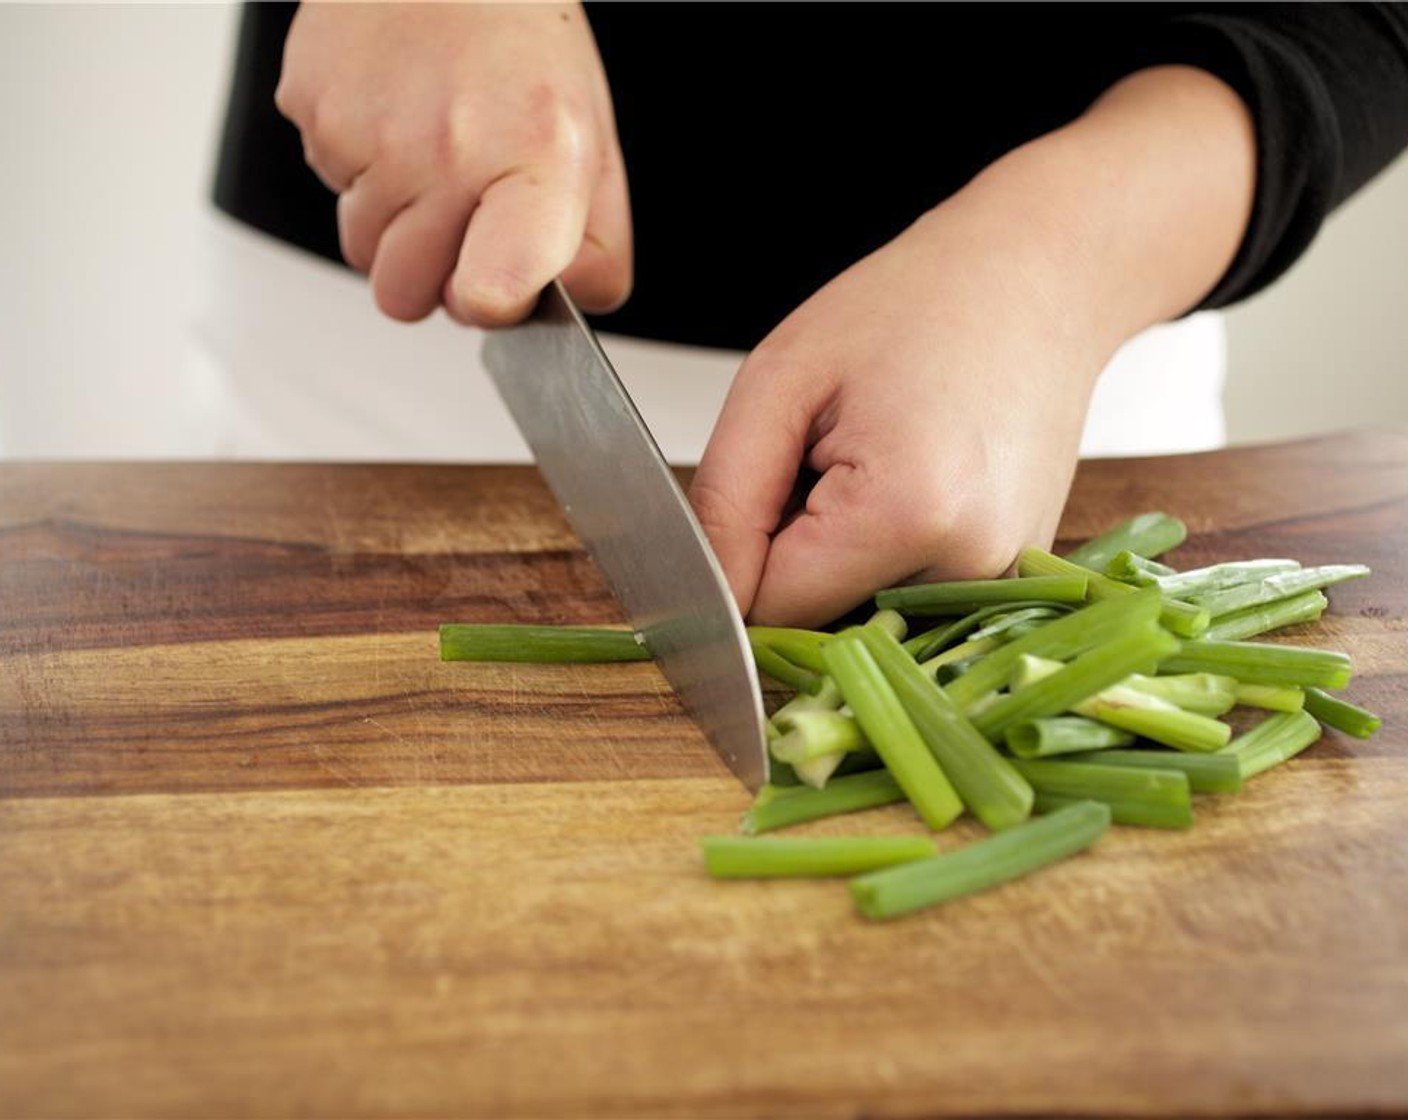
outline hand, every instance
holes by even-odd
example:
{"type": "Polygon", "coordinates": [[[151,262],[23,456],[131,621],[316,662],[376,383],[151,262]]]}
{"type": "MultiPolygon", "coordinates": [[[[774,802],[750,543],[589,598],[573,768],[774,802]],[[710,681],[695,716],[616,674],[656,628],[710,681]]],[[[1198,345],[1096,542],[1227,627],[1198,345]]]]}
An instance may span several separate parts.
{"type": "Polygon", "coordinates": [[[584,309],[606,312],[624,302],[631,285],[631,231],[626,180],[607,83],[585,16],[578,4],[374,4],[304,3],[292,24],[276,99],[279,108],[302,132],[308,163],[338,196],[338,222],[343,254],[353,267],[370,273],[376,303],[388,316],[408,321],[425,317],[442,303],[458,321],[492,328],[524,318],[543,287],[559,274],[584,309]]]}
{"type": "Polygon", "coordinates": [[[867,599],[876,589],[912,579],[985,578],[1002,574],[1023,546],[1050,544],[1068,491],[1093,382],[1119,344],[1142,328],[1194,306],[1230,264],[1250,214],[1256,155],[1249,114],[1230,88],[1201,71],[1168,66],[1137,73],[1113,87],[1081,120],[1007,155],[897,238],[832,281],[784,321],[747,359],[738,373],[694,479],[690,498],[722,562],[742,611],[757,623],[819,626],[867,599]],[[785,517],[802,465],[820,474],[798,516],[785,517]]]}

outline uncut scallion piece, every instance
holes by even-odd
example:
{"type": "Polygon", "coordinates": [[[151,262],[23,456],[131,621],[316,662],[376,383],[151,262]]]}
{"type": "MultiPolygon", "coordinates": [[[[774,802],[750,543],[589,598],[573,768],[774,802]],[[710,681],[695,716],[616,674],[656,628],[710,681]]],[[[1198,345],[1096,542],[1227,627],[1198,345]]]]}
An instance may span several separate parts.
{"type": "MultiPolygon", "coordinates": [[[[1164,594],[1160,614],[1160,623],[1179,637],[1196,638],[1206,630],[1211,617],[1205,609],[1164,594]]],[[[1084,571],[1081,567],[1041,549],[1026,548],[1019,554],[1018,571],[1021,576],[1030,576],[1072,574],[1084,571]]],[[[1086,599],[1094,602],[1135,594],[1137,589],[1096,572],[1090,572],[1086,599]]]]}
{"type": "MultiPolygon", "coordinates": [[[[1173,804],[1150,800],[1119,798],[1101,801],[1109,808],[1113,823],[1130,826],[1174,829],[1191,827],[1193,823],[1191,800],[1185,804],[1173,804]]],[[[1034,811],[1039,814],[1047,814],[1081,802],[1081,798],[1038,791],[1035,797],[1034,811]]]]}
{"type": "Polygon", "coordinates": [[[1135,750],[1113,749],[1090,755],[1071,758],[1071,762],[1089,762],[1103,765],[1162,770],[1177,770],[1186,774],[1191,792],[1230,793],[1240,791],[1242,784],[1240,766],[1235,758],[1224,753],[1197,754],[1160,750],[1135,750]]]}
{"type": "Polygon", "coordinates": [[[1077,574],[1066,573],[1032,578],[957,581],[896,587],[877,591],[875,602],[879,608],[897,610],[910,615],[965,615],[990,604],[1035,600],[1064,603],[1082,603],[1088,595],[1085,573],[1077,569],[1077,574]]]}
{"type": "Polygon", "coordinates": [[[963,804],[858,633],[843,633],[822,648],[826,665],[867,739],[875,748],[927,826],[936,831],[946,827],[962,812],[963,804]]]}
{"type": "Polygon", "coordinates": [[[1320,590],[1311,590],[1289,598],[1232,612],[1214,620],[1203,636],[1208,640],[1244,640],[1283,627],[1318,620],[1328,605],[1328,600],[1320,590]]]}
{"type": "Polygon", "coordinates": [[[990,829],[997,831],[1014,826],[1029,816],[1032,800],[1031,788],[981,734],[975,730],[954,702],[944,693],[892,638],[867,626],[860,631],[861,639],[964,804],[990,829]]]}
{"type": "Polygon", "coordinates": [[[1147,558],[1153,558],[1176,547],[1186,539],[1187,533],[1186,525],[1180,520],[1165,513],[1155,511],[1136,516],[1093,538],[1066,555],[1068,561],[1103,575],[1112,559],[1121,552],[1131,551],[1147,558]]]}
{"type": "Polygon", "coordinates": [[[1321,725],[1307,711],[1275,714],[1267,718],[1255,728],[1234,740],[1224,749],[1224,753],[1237,759],[1243,780],[1247,780],[1292,758],[1321,737],[1321,725]]]}
{"type": "Polygon", "coordinates": [[[978,629],[988,620],[1007,613],[1025,608],[1044,608],[1059,614],[1068,611],[1071,605],[1036,601],[1018,601],[991,604],[974,612],[959,620],[929,629],[904,640],[904,648],[916,661],[924,661],[978,629]]]}
{"type": "Polygon", "coordinates": [[[1024,654],[1065,661],[1110,641],[1119,635],[1154,620],[1161,610],[1161,599],[1156,590],[1136,590],[1129,596],[1092,605],[1047,623],[1039,628],[996,649],[980,660],[964,675],[944,686],[950,697],[966,711],[993,690],[1006,686],[1013,670],[1024,654]]]}
{"type": "Polygon", "coordinates": [[[1102,723],[1079,716],[1059,716],[1036,719],[1012,725],[1005,732],[1007,746],[1017,757],[1026,759],[1093,751],[1105,752],[1110,748],[1130,745],[1135,740],[1133,735],[1102,723]]]}
{"type": "Polygon", "coordinates": [[[1352,674],[1352,662],[1344,653],[1302,647],[1259,642],[1194,640],[1185,642],[1181,651],[1163,663],[1161,672],[1173,673],[1206,671],[1231,676],[1245,683],[1303,687],[1318,687],[1331,690],[1346,687],[1352,674]]]}
{"type": "Polygon", "coordinates": [[[1363,565],[1325,565],[1270,575],[1254,583],[1248,583],[1192,597],[1192,601],[1208,609],[1215,622],[1222,616],[1254,606],[1271,603],[1369,575],[1371,570],[1363,565]]]}
{"type": "Polygon", "coordinates": [[[752,835],[824,818],[904,801],[905,794],[891,774],[884,770],[873,770],[833,779],[822,790],[801,786],[781,787],[765,785],[742,820],[741,829],[745,834],[752,835]]]}
{"type": "Polygon", "coordinates": [[[508,624],[463,624],[447,623],[438,627],[441,661],[467,661],[545,663],[589,663],[651,660],[651,654],[637,635],[630,630],[600,627],[575,627],[508,624]]]}
{"type": "Polygon", "coordinates": [[[1276,711],[1291,712],[1302,710],[1305,703],[1305,692],[1298,687],[1257,684],[1238,682],[1235,690],[1236,704],[1276,711]]]}
{"type": "Polygon", "coordinates": [[[1153,667],[1179,650],[1180,642],[1153,623],[1145,623],[1093,649],[1089,650],[1047,677],[999,699],[973,716],[973,724],[983,735],[995,741],[1002,737],[1007,727],[1019,722],[1063,713],[1136,671],[1153,667]]]}
{"type": "Polygon", "coordinates": [[[1163,567],[1136,555],[1122,553],[1113,559],[1107,573],[1114,578],[1138,584],[1158,586],[1163,593],[1175,598],[1188,599],[1263,580],[1271,576],[1301,570],[1300,562],[1287,559],[1265,559],[1226,563],[1180,572],[1169,569],[1157,571],[1163,567]]]}
{"type": "MultiPolygon", "coordinates": [[[[1179,750],[1202,752],[1215,751],[1226,745],[1231,737],[1231,728],[1221,721],[1190,711],[1186,711],[1159,697],[1131,686],[1128,682],[1148,679],[1133,673],[1116,684],[1073,705],[1071,710],[1077,714],[1179,750]]],[[[1024,656],[1013,675],[1013,691],[1018,692],[1062,669],[1061,663],[1024,656]]]]}
{"type": "Polygon", "coordinates": [[[1082,802],[1038,819],[1031,819],[1004,832],[932,858],[874,872],[851,880],[850,889],[858,910],[869,919],[880,920],[891,919],[956,898],[986,890],[1049,865],[1089,847],[1109,829],[1110,808],[1098,802],[1082,802]]]}
{"type": "Polygon", "coordinates": [[[718,836],[701,838],[701,844],[708,873],[715,878],[826,877],[849,876],[937,855],[937,846],[931,838],[919,836],[869,837],[761,838],[718,836]]]}
{"type": "Polygon", "coordinates": [[[1322,724],[1358,738],[1367,739],[1381,727],[1382,719],[1370,711],[1330,695],[1321,689],[1312,687],[1304,690],[1304,709],[1322,724]]]}

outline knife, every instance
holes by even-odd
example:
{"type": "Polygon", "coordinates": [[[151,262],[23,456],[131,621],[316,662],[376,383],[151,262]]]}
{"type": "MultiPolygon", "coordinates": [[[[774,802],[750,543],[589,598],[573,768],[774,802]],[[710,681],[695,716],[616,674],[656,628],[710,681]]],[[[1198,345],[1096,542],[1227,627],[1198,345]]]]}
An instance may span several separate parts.
{"type": "Polygon", "coordinates": [[[743,623],[719,563],[679,485],[594,334],[560,282],[554,281],[542,294],[533,313],[521,325],[490,333],[483,346],[483,361],[563,511],[683,705],[729,768],[753,791],[768,780],[768,763],[761,696],[743,623]]]}

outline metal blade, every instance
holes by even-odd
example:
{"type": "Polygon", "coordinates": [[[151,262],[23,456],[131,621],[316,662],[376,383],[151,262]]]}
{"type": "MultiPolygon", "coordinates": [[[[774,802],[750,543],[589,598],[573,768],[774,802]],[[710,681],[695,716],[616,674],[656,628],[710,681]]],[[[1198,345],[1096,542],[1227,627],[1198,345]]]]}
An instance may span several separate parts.
{"type": "Polygon", "coordinates": [[[545,290],[532,317],[517,327],[491,333],[484,344],[484,362],[562,508],[687,710],[732,771],[751,789],[757,789],[769,776],[761,697],[742,620],[718,562],[683,493],[594,334],[559,282],[545,290]]]}

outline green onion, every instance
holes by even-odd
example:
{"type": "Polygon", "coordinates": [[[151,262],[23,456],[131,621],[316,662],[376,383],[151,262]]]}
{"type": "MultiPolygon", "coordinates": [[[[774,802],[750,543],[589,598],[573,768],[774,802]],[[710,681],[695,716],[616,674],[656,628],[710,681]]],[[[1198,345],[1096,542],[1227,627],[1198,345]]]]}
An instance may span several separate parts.
{"type": "Polygon", "coordinates": [[[1161,512],[1152,512],[1138,515],[1093,538],[1067,554],[1066,560],[1103,575],[1114,557],[1124,551],[1131,551],[1147,558],[1155,557],[1178,546],[1187,538],[1187,528],[1181,520],[1161,512]]]}
{"type": "Polygon", "coordinates": [[[630,630],[599,627],[570,627],[508,624],[447,624],[439,626],[440,655],[441,661],[479,661],[547,663],[589,663],[651,660],[651,654],[637,635],[630,630]]]}
{"type": "Polygon", "coordinates": [[[972,726],[954,702],[925,673],[892,638],[867,626],[860,631],[861,639],[964,804],[991,830],[998,831],[1020,823],[1030,812],[1033,793],[1008,762],[972,726]]]}
{"type": "Polygon", "coordinates": [[[962,813],[963,804],[858,633],[845,633],[822,648],[826,664],[865,735],[878,752],[927,826],[937,831],[945,827],[962,813]]]}
{"type": "Polygon", "coordinates": [[[794,711],[773,719],[770,723],[781,733],[781,737],[770,742],[770,751],[775,758],[793,765],[825,755],[859,750],[868,745],[857,723],[853,718],[836,711],[794,711]]]}
{"type": "Polygon", "coordinates": [[[783,627],[747,626],[746,632],[751,646],[756,650],[760,645],[769,648],[792,663],[817,673],[825,672],[820,655],[820,646],[831,639],[832,635],[816,631],[783,627]]]}
{"type": "MultiPolygon", "coordinates": [[[[1159,620],[1166,628],[1182,637],[1189,638],[1196,637],[1207,629],[1211,617],[1205,609],[1164,595],[1159,620]]],[[[1018,571],[1023,576],[1072,574],[1084,571],[1080,567],[1041,549],[1026,548],[1019,554],[1018,571]]],[[[1093,602],[1135,594],[1137,589],[1098,573],[1091,572],[1086,597],[1093,602]]]]}
{"type": "Polygon", "coordinates": [[[1100,752],[1091,756],[1074,758],[1069,761],[1083,763],[1087,761],[1103,765],[1165,770],[1177,770],[1185,774],[1192,792],[1231,793],[1239,791],[1242,785],[1240,766],[1235,758],[1224,753],[1196,754],[1159,750],[1126,750],[1115,749],[1100,752]]]}
{"type": "MultiPolygon", "coordinates": [[[[1154,801],[1135,799],[1111,799],[1100,802],[1108,807],[1114,823],[1137,827],[1166,828],[1189,828],[1193,823],[1191,800],[1185,804],[1170,804],[1154,801]]],[[[1035,797],[1034,811],[1039,814],[1048,814],[1084,801],[1082,798],[1038,791],[1035,797]]]]}
{"type": "Polygon", "coordinates": [[[815,693],[819,691],[823,682],[822,676],[792,662],[767,645],[749,641],[757,670],[778,682],[802,692],[815,693]]]}
{"type": "Polygon", "coordinates": [[[1257,636],[1268,631],[1295,624],[1318,620],[1329,602],[1320,590],[1312,590],[1289,598],[1232,612],[1214,620],[1205,633],[1206,640],[1241,640],[1257,636]]]}
{"type": "Polygon", "coordinates": [[[1235,706],[1237,682],[1231,677],[1208,673],[1190,673],[1151,677],[1135,674],[1121,682],[1123,686],[1161,699],[1185,711],[1211,717],[1221,716],[1235,706]]]}
{"type": "Polygon", "coordinates": [[[858,877],[849,886],[859,911],[868,918],[879,920],[895,918],[929,906],[995,887],[1083,850],[1095,842],[1110,826],[1110,809],[1099,802],[1084,802],[1014,827],[1006,831],[948,853],[858,877]]]}
{"type": "Polygon", "coordinates": [[[1301,710],[1305,703],[1305,692],[1298,687],[1255,684],[1238,682],[1235,692],[1236,704],[1277,711],[1291,712],[1301,710]]]}
{"type": "Polygon", "coordinates": [[[1146,799],[1171,804],[1188,803],[1190,782],[1184,772],[1171,768],[1147,768],[1106,765],[1097,757],[1085,761],[1029,760],[1014,760],[1013,765],[1036,791],[1092,800],[1146,799]]]}
{"type": "Polygon", "coordinates": [[[1064,613],[1070,609],[1069,605],[1034,601],[1020,601],[1004,603],[995,603],[978,610],[963,618],[920,633],[904,641],[905,650],[918,661],[923,661],[980,628],[987,620],[1023,608],[1044,608],[1057,613],[1064,613]]]}
{"type": "MultiPolygon", "coordinates": [[[[1226,745],[1232,735],[1228,724],[1197,713],[1186,711],[1155,695],[1132,686],[1129,682],[1149,679],[1134,673],[1120,683],[1105,689],[1072,706],[1072,710],[1078,714],[1176,749],[1200,752],[1215,751],[1226,745]]],[[[1024,656],[1013,675],[1013,692],[1022,691],[1051,676],[1062,668],[1060,663],[1024,656]]]]}
{"type": "Polygon", "coordinates": [[[1226,563],[1180,572],[1169,569],[1159,573],[1151,563],[1136,556],[1127,557],[1121,553],[1111,564],[1111,574],[1121,579],[1127,570],[1141,586],[1147,581],[1158,587],[1164,595],[1186,600],[1219,592],[1230,588],[1258,582],[1272,576],[1300,570],[1301,566],[1297,561],[1286,559],[1262,559],[1250,561],[1226,563]]]}
{"type": "Polygon", "coordinates": [[[897,611],[889,609],[881,609],[876,611],[865,625],[882,629],[898,641],[904,642],[908,632],[908,626],[902,615],[897,611]]]}
{"type": "Polygon", "coordinates": [[[1157,586],[1159,578],[1177,575],[1176,569],[1139,555],[1131,551],[1122,551],[1109,561],[1104,574],[1111,578],[1138,586],[1157,586]]]}
{"type": "Polygon", "coordinates": [[[937,855],[937,847],[933,840],[922,836],[823,838],[752,838],[715,836],[701,839],[707,872],[715,878],[824,877],[847,876],[937,855]]]}
{"type": "Polygon", "coordinates": [[[1350,658],[1341,653],[1310,648],[1258,642],[1196,640],[1184,643],[1180,652],[1163,663],[1160,670],[1173,673],[1206,671],[1231,676],[1245,683],[1336,689],[1345,688],[1353,672],[1350,658]]]}
{"type": "Polygon", "coordinates": [[[1066,574],[1027,579],[1020,578],[945,582],[897,587],[882,590],[875,595],[875,602],[880,608],[897,610],[912,615],[946,615],[967,614],[990,604],[1035,601],[1078,603],[1085,600],[1087,590],[1086,573],[1066,574]]]}
{"type": "Polygon", "coordinates": [[[821,683],[815,693],[800,693],[788,701],[775,711],[769,721],[774,725],[793,713],[807,711],[833,711],[841,708],[843,702],[838,688],[830,677],[821,677],[821,683]]]}
{"type": "Polygon", "coordinates": [[[1321,735],[1321,725],[1306,711],[1272,715],[1252,730],[1232,741],[1223,752],[1237,759],[1244,781],[1288,760],[1315,742],[1321,735]]]}
{"type": "Polygon", "coordinates": [[[950,697],[967,712],[988,693],[1006,685],[1013,670],[1024,654],[1064,661],[1110,641],[1119,635],[1157,617],[1162,601],[1155,590],[1134,591],[1129,597],[1095,604],[1048,623],[1036,630],[998,648],[976,663],[968,672],[944,687],[950,697]]]}
{"type": "Polygon", "coordinates": [[[1008,747],[1017,757],[1026,759],[1090,751],[1103,751],[1112,747],[1127,746],[1134,741],[1133,735],[1096,721],[1077,716],[1061,716],[1041,718],[1012,725],[1007,730],[1005,736],[1008,747]]]}
{"type": "Polygon", "coordinates": [[[802,786],[782,787],[765,785],[742,820],[742,832],[752,835],[811,821],[903,801],[906,796],[891,774],[884,770],[875,770],[833,779],[822,790],[802,786]]]}
{"type": "Polygon", "coordinates": [[[1358,738],[1367,739],[1381,727],[1382,719],[1370,711],[1329,695],[1321,689],[1312,687],[1304,690],[1304,708],[1320,723],[1358,738]]]}
{"type": "Polygon", "coordinates": [[[997,635],[979,639],[972,639],[951,647],[920,663],[921,668],[931,680],[935,678],[939,669],[944,666],[958,663],[988,653],[1002,645],[1003,641],[997,635]]]}
{"type": "Polygon", "coordinates": [[[1181,643],[1153,623],[1145,623],[1083,654],[1046,678],[996,701],[972,717],[974,726],[989,739],[1000,739],[1009,725],[1064,712],[1137,670],[1152,667],[1178,651],[1181,643]]]}
{"type": "Polygon", "coordinates": [[[1193,597],[1192,601],[1208,609],[1214,620],[1236,611],[1289,598],[1346,581],[1361,578],[1370,574],[1370,569],[1362,565],[1327,565],[1274,574],[1255,582],[1243,584],[1193,597]]]}

